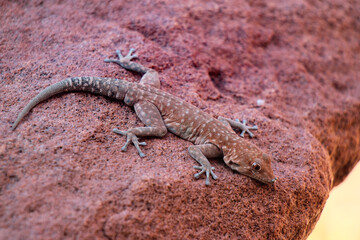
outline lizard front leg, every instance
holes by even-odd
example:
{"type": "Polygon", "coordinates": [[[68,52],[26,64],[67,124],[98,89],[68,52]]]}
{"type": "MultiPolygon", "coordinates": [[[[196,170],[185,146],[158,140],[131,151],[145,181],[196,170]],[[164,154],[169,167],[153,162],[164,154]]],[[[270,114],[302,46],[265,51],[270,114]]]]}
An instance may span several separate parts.
{"type": "Polygon", "coordinates": [[[159,111],[155,105],[146,101],[141,101],[134,104],[134,108],[136,113],[140,119],[147,127],[141,127],[133,128],[127,131],[122,131],[115,128],[113,131],[115,133],[127,136],[127,140],[125,144],[121,149],[122,151],[126,151],[129,143],[132,142],[136,148],[141,158],[146,155],[140,150],[140,145],[146,145],[146,142],[138,142],[138,137],[151,137],[149,136],[158,137],[163,137],[167,133],[167,129],[164,123],[159,111]]]}
{"type": "Polygon", "coordinates": [[[195,159],[201,166],[194,166],[195,170],[196,169],[202,170],[194,175],[194,176],[197,180],[204,172],[206,175],[206,180],[205,184],[210,186],[210,173],[214,180],[218,178],[214,173],[213,171],[214,169],[207,158],[213,158],[222,156],[222,153],[220,149],[214,145],[210,143],[206,143],[208,144],[197,145],[193,145],[189,146],[188,150],[191,157],[195,159]]]}
{"type": "Polygon", "coordinates": [[[258,128],[256,125],[252,126],[251,127],[246,125],[247,120],[243,120],[242,124],[238,119],[234,120],[236,121],[219,116],[218,119],[219,120],[227,125],[229,125],[234,128],[242,130],[241,134],[239,135],[242,137],[244,137],[245,132],[248,133],[251,138],[255,136],[254,135],[250,130],[257,130],[258,128]]]}

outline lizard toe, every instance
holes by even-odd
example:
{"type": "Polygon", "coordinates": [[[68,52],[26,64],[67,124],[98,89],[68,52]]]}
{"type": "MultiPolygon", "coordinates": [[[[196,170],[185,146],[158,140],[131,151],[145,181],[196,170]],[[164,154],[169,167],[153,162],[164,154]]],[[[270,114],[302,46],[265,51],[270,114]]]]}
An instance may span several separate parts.
{"type": "Polygon", "coordinates": [[[123,55],[122,55],[120,50],[116,50],[116,53],[119,59],[123,58],[123,55]]]}
{"type": "Polygon", "coordinates": [[[126,151],[129,143],[132,142],[135,147],[137,150],[140,157],[145,157],[146,155],[141,151],[140,146],[146,146],[146,143],[144,142],[140,142],[139,143],[138,138],[136,135],[129,131],[122,131],[116,128],[114,128],[113,131],[114,133],[126,136],[127,138],[125,143],[121,149],[121,151],[126,151]]]}
{"type": "Polygon", "coordinates": [[[193,175],[197,179],[199,179],[202,174],[205,173],[206,177],[205,185],[210,185],[210,174],[214,180],[218,179],[218,177],[214,174],[213,170],[216,168],[212,167],[198,166],[197,166],[193,166],[193,168],[200,170],[202,170],[201,171],[193,175]]]}
{"type": "Polygon", "coordinates": [[[245,120],[242,121],[242,124],[239,119],[235,119],[235,121],[239,123],[239,128],[243,131],[240,134],[240,136],[244,138],[245,133],[248,133],[251,139],[252,137],[253,139],[254,135],[250,130],[258,130],[258,127],[256,125],[252,126],[248,126],[246,125],[247,121],[245,120]]]}
{"type": "Polygon", "coordinates": [[[129,52],[128,53],[125,57],[122,57],[128,61],[130,61],[135,58],[139,58],[138,57],[136,54],[132,54],[136,51],[134,48],[130,48],[129,52]]]}

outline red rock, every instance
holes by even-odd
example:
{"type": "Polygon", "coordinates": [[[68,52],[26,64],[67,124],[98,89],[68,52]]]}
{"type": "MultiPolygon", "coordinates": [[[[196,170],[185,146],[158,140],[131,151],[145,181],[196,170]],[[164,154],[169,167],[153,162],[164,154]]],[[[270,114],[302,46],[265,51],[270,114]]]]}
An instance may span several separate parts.
{"type": "Polygon", "coordinates": [[[121,3],[106,1],[21,1],[0,3],[1,32],[0,37],[1,95],[0,142],[0,239],[59,239],[63,238],[94,239],[217,239],[222,238],[255,239],[306,239],[319,217],[331,189],[342,181],[360,159],[360,64],[359,2],[347,1],[303,2],[291,1],[228,1],[224,3],[183,1],[125,1],[121,3]],[[195,161],[186,153],[190,143],[168,133],[163,139],[147,139],[148,146],[142,148],[148,156],[141,160],[132,146],[125,154],[119,150],[125,140],[110,132],[113,127],[125,129],[142,124],[132,110],[123,104],[107,98],[86,93],[63,94],[38,105],[20,124],[13,133],[9,127],[25,104],[43,88],[69,76],[97,76],[123,78],[138,82],[139,76],[125,71],[114,65],[104,63],[103,59],[114,55],[115,48],[126,51],[131,47],[137,48],[140,62],[159,71],[163,89],[186,100],[212,114],[241,119],[245,118],[261,127],[252,141],[274,157],[273,167],[278,180],[274,186],[266,186],[249,178],[232,172],[220,159],[212,161],[219,179],[206,188],[203,179],[193,179],[195,161]],[[265,101],[262,106],[256,106],[258,98],[265,101]]]}

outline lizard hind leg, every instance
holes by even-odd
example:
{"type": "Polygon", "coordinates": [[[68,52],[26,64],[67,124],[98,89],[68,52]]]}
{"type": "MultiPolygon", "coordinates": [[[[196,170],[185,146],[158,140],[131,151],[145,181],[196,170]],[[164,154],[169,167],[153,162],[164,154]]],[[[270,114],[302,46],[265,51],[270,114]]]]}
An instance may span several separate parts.
{"type": "Polygon", "coordinates": [[[137,58],[139,57],[135,54],[132,53],[136,50],[132,48],[131,48],[126,56],[123,56],[120,51],[121,50],[116,50],[116,53],[118,57],[118,59],[105,59],[104,61],[108,63],[110,62],[115,63],[119,65],[127,70],[138,72],[143,74],[150,70],[150,69],[145,67],[138,63],[134,62],[132,62],[132,59],[137,58]]]}
{"type": "Polygon", "coordinates": [[[160,82],[159,77],[157,71],[153,70],[154,69],[147,68],[140,64],[135,62],[132,62],[132,59],[137,58],[139,57],[135,54],[134,55],[135,49],[131,48],[126,56],[123,56],[120,51],[121,50],[116,50],[116,53],[118,57],[118,59],[106,59],[103,61],[108,62],[112,62],[118,64],[125,69],[137,72],[144,74],[141,79],[140,82],[142,84],[149,85],[156,88],[160,88],[160,82]]]}
{"type": "Polygon", "coordinates": [[[145,73],[142,77],[140,81],[141,84],[149,85],[151,86],[159,89],[160,87],[160,82],[159,77],[157,71],[151,69],[145,73]]]}
{"type": "Polygon", "coordinates": [[[201,166],[194,166],[194,168],[199,170],[201,171],[197,173],[193,176],[197,179],[204,173],[205,173],[206,177],[205,185],[210,185],[210,174],[215,181],[218,177],[213,172],[214,169],[207,158],[213,158],[222,156],[222,153],[220,149],[214,145],[209,143],[206,144],[198,145],[193,145],[189,146],[188,150],[191,157],[195,159],[200,165],[201,166]]]}
{"type": "Polygon", "coordinates": [[[145,157],[145,154],[141,151],[140,146],[144,146],[147,144],[144,142],[139,142],[137,137],[163,137],[167,133],[167,129],[164,123],[159,111],[155,105],[146,101],[140,101],[134,104],[134,108],[136,113],[140,119],[147,127],[139,127],[133,128],[127,131],[122,131],[115,128],[113,132],[121,135],[128,136],[125,145],[120,149],[125,152],[129,143],[132,142],[136,148],[140,156],[141,157],[145,157]]]}

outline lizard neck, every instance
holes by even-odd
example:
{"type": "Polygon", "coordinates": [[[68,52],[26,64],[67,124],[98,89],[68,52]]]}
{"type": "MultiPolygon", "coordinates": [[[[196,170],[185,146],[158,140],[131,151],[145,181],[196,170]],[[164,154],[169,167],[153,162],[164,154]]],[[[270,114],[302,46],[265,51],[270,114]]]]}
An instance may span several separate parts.
{"type": "Polygon", "coordinates": [[[232,159],[233,158],[238,157],[239,153],[243,152],[245,144],[244,145],[245,140],[237,136],[229,138],[227,141],[222,141],[221,148],[224,157],[224,161],[227,162],[228,159],[232,159]]]}

